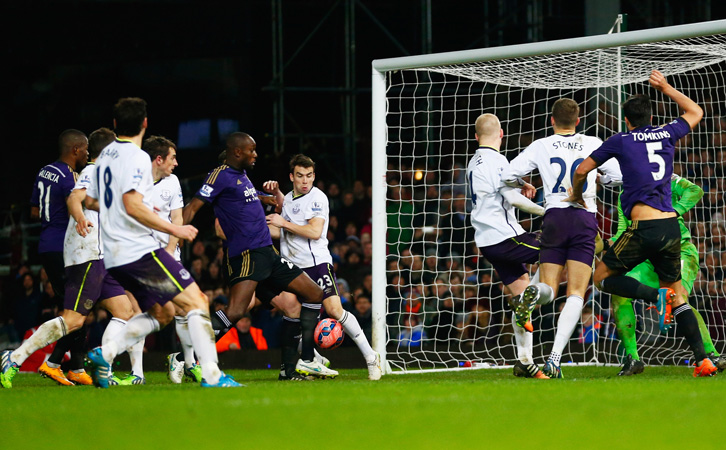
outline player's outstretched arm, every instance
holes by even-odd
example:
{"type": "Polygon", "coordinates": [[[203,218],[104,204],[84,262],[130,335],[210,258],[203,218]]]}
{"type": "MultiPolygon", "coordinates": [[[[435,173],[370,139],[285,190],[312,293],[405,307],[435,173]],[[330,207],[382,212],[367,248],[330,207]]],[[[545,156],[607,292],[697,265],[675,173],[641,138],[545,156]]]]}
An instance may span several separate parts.
{"type": "Polygon", "coordinates": [[[675,209],[679,216],[681,216],[693,208],[702,198],[704,194],[703,189],[699,186],[684,178],[674,175],[672,186],[673,193],[678,197],[678,201],[673,203],[673,208],[675,209]]]}
{"type": "Polygon", "coordinates": [[[136,191],[132,190],[123,194],[123,201],[127,214],[142,224],[158,231],[172,235],[185,240],[191,241],[196,237],[198,230],[194,227],[190,225],[179,226],[169,222],[161,218],[143,203],[143,195],[136,191]]]}
{"type": "Polygon", "coordinates": [[[538,205],[527,198],[516,189],[508,187],[502,187],[499,192],[509,204],[523,211],[540,216],[544,215],[545,210],[542,206],[538,205]]]}
{"type": "Polygon", "coordinates": [[[572,186],[570,196],[564,200],[566,202],[577,203],[586,208],[586,204],[583,197],[583,187],[589,173],[599,166],[594,159],[588,156],[576,169],[573,175],[572,186]]]}
{"type": "Polygon", "coordinates": [[[653,70],[649,79],[650,84],[656,89],[676,102],[684,112],[681,116],[689,125],[693,129],[699,123],[703,116],[703,112],[702,108],[687,96],[676,89],[668,83],[664,75],[657,70],[653,70]]]}
{"type": "Polygon", "coordinates": [[[308,221],[307,225],[298,225],[288,221],[278,214],[273,214],[266,216],[267,225],[272,225],[276,227],[281,228],[293,234],[314,240],[321,239],[325,221],[322,217],[314,217],[308,221]]]}
{"type": "Polygon", "coordinates": [[[203,205],[206,203],[195,196],[188,204],[184,206],[182,213],[183,221],[184,224],[189,224],[193,219],[195,215],[203,205]]]}

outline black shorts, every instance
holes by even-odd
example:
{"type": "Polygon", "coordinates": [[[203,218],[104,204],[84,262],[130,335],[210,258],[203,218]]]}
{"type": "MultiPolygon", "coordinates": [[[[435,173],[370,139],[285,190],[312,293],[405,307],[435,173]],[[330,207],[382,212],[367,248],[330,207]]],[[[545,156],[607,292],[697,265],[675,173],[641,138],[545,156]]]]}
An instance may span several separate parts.
{"type": "Polygon", "coordinates": [[[642,221],[634,221],[619,238],[603,258],[603,261],[609,269],[627,272],[646,260],[650,260],[654,267],[655,272],[661,281],[672,282],[681,280],[681,234],[678,219],[672,218],[642,221]]]}
{"type": "Polygon", "coordinates": [[[228,269],[229,279],[228,283],[230,287],[237,283],[248,280],[257,281],[258,285],[255,291],[256,295],[261,301],[268,302],[287,288],[292,281],[304,273],[301,269],[281,256],[273,246],[269,246],[246,251],[237,256],[228,257],[228,269]]]}

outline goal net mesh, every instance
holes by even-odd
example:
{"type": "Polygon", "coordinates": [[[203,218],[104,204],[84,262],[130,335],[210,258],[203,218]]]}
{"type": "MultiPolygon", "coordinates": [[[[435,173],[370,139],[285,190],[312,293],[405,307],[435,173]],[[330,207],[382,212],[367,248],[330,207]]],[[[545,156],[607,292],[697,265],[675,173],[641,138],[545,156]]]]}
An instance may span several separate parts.
{"type": "MultiPolygon", "coordinates": [[[[647,81],[652,69],[663,71],[670,83],[701,105],[706,113],[698,127],[678,144],[673,171],[704,188],[704,198],[684,216],[699,252],[701,269],[688,301],[700,312],[719,351],[725,332],[723,317],[726,301],[721,283],[726,269],[726,238],[723,193],[726,189],[726,81],[724,77],[726,35],[711,36],[603,49],[386,72],[387,173],[387,260],[386,321],[388,361],[393,371],[460,367],[470,361],[500,366],[514,364],[516,351],[507,296],[497,275],[475,246],[469,215],[471,205],[465,167],[477,148],[472,125],[481,113],[497,114],[505,134],[501,152],[510,160],[534,140],[552,133],[549,110],[556,99],[566,97],[576,100],[581,107],[581,121],[577,131],[604,139],[626,128],[619,114],[619,105],[628,96],[645,92],[655,101],[653,123],[664,123],[680,115],[677,105],[650,87],[647,81]]],[[[562,362],[619,364],[625,354],[618,340],[609,296],[590,287],[580,322],[565,350],[562,362]]],[[[636,333],[640,357],[648,364],[686,364],[691,354],[675,328],[664,337],[658,332],[658,314],[641,301],[633,301],[637,319],[636,333]]],[[[551,350],[566,284],[564,277],[556,301],[533,312],[535,362],[542,365],[551,350]]],[[[612,236],[617,228],[617,189],[599,187],[599,230],[605,238],[612,236]]],[[[540,229],[542,219],[518,212],[520,222],[527,232],[540,229]]],[[[541,182],[535,172],[530,181],[539,188],[535,200],[542,204],[541,182]]]]}

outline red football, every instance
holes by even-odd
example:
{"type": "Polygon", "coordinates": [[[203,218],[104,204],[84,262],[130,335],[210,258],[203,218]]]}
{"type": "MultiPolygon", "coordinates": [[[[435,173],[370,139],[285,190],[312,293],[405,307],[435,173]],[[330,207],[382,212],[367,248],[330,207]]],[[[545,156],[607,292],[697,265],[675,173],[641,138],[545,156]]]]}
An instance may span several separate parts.
{"type": "Polygon", "coordinates": [[[319,347],[326,349],[330,349],[338,347],[343,342],[344,336],[344,331],[342,325],[334,319],[326,318],[319,322],[315,329],[314,335],[315,341],[319,347]]]}

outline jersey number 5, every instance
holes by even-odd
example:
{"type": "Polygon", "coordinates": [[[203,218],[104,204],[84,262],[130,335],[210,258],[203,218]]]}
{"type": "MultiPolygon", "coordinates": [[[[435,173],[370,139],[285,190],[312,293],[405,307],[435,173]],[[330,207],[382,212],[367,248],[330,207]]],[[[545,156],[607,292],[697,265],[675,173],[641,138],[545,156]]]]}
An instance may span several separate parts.
{"type": "Polygon", "coordinates": [[[650,172],[654,180],[657,181],[662,179],[665,173],[665,162],[663,158],[659,155],[654,152],[658,150],[662,150],[662,142],[651,142],[645,144],[648,155],[648,159],[650,163],[656,163],[658,166],[658,170],[655,172],[650,172]]]}

